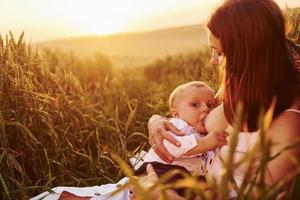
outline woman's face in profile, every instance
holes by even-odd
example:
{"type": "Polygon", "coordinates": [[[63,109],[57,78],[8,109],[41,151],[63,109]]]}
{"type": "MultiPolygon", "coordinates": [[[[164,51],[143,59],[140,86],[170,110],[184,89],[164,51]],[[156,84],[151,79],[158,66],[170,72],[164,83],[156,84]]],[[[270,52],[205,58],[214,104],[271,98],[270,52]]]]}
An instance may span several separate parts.
{"type": "Polygon", "coordinates": [[[220,65],[222,62],[224,58],[224,55],[221,46],[220,40],[213,35],[209,30],[208,32],[208,41],[209,45],[212,50],[212,56],[211,54],[210,64],[216,66],[220,65]]]}

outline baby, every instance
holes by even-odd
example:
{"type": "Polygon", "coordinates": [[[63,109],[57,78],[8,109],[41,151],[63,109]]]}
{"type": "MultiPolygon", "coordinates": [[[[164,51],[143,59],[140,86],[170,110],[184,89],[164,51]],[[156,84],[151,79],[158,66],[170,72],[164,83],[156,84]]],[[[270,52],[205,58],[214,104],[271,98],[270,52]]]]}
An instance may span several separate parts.
{"type": "MultiPolygon", "coordinates": [[[[210,161],[213,154],[212,150],[214,150],[226,143],[226,138],[227,134],[223,131],[207,133],[204,124],[204,120],[209,112],[215,107],[216,101],[213,94],[213,90],[209,86],[202,82],[198,81],[192,81],[179,86],[170,94],[169,101],[170,111],[173,118],[169,120],[173,124],[182,132],[185,133],[185,136],[179,136],[173,135],[181,144],[180,148],[165,140],[163,141],[166,148],[172,155],[175,160],[171,163],[166,163],[156,154],[154,149],[152,147],[143,157],[143,163],[135,172],[136,175],[145,174],[147,164],[151,164],[154,168],[155,172],[160,176],[172,169],[179,169],[198,176],[200,180],[203,179],[206,172],[206,168],[210,161]]],[[[178,176],[170,179],[169,182],[182,178],[182,176],[178,176]]],[[[176,190],[181,196],[183,191],[184,190],[176,190]]]]}

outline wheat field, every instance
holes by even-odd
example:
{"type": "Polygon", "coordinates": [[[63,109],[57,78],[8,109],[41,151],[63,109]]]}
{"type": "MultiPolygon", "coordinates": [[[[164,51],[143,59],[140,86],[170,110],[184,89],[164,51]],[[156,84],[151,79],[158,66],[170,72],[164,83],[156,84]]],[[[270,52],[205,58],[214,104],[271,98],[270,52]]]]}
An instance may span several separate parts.
{"type": "MultiPolygon", "coordinates": [[[[162,57],[140,67],[130,66],[119,68],[114,66],[109,58],[101,54],[97,54],[91,59],[78,58],[71,53],[45,48],[38,49],[33,47],[24,40],[24,33],[18,37],[10,33],[0,38],[0,189],[0,199],[27,199],[43,191],[59,185],[72,186],[87,186],[98,185],[110,182],[115,182],[128,173],[127,166],[128,158],[143,149],[149,149],[148,140],[147,123],[150,116],[154,114],[169,115],[167,101],[170,92],[179,84],[192,80],[202,80],[217,90],[219,77],[218,69],[209,66],[210,52],[209,48],[202,48],[196,51],[169,56],[162,57]],[[113,155],[119,155],[117,160],[113,155]]],[[[248,179],[239,192],[239,199],[273,199],[282,192],[279,189],[280,183],[270,188],[265,188],[263,180],[257,182],[258,176],[248,179]]],[[[232,182],[231,177],[235,167],[228,162],[226,174],[221,186],[210,186],[214,189],[209,199],[225,197],[232,182]]],[[[288,9],[286,13],[292,25],[289,37],[298,44],[300,43],[300,9],[288,9]]],[[[202,193],[203,186],[194,181],[193,177],[187,177],[186,182],[173,185],[164,185],[164,188],[184,186],[189,187],[205,199],[209,198],[202,193]]],[[[265,143],[261,146],[263,150],[263,161],[257,174],[264,173],[264,167],[270,158],[268,153],[269,143],[265,143]]],[[[289,191],[287,198],[299,197],[299,181],[289,191]]],[[[269,119],[264,119],[265,124],[269,119]]],[[[236,133],[239,127],[237,123],[236,133]]],[[[252,159],[251,154],[248,159],[252,159]]]]}

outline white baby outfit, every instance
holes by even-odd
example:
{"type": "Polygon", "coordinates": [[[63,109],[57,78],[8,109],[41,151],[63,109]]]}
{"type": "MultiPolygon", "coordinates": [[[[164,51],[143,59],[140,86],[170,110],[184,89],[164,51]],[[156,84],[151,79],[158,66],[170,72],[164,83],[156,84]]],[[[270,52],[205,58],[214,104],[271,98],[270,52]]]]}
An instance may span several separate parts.
{"type": "MultiPolygon", "coordinates": [[[[167,163],[162,160],[155,152],[152,148],[146,153],[142,158],[144,162],[158,162],[166,164],[170,164],[180,166],[185,168],[194,175],[205,175],[206,171],[206,166],[207,160],[213,156],[213,152],[208,152],[201,154],[193,156],[183,156],[184,154],[198,145],[198,141],[197,140],[203,137],[195,128],[187,124],[184,120],[176,118],[169,120],[175,127],[185,134],[185,136],[177,136],[171,132],[168,132],[177,140],[182,144],[179,148],[166,140],[163,140],[164,145],[166,148],[174,158],[174,161],[171,163],[167,163]]],[[[136,170],[139,167],[135,167],[136,170]]]]}

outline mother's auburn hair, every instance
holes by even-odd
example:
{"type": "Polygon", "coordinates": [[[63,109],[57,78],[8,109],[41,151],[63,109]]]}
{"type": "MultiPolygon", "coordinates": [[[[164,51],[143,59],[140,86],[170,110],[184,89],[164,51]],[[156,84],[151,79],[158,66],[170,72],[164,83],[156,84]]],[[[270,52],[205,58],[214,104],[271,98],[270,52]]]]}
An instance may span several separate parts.
{"type": "Polygon", "coordinates": [[[248,126],[248,131],[254,131],[258,129],[258,116],[261,110],[265,110],[269,107],[272,100],[275,96],[277,103],[275,109],[275,116],[282,112],[290,106],[296,94],[295,90],[298,86],[298,84],[294,69],[289,60],[286,46],[285,25],[285,21],[282,12],[276,3],[271,0],[228,0],[215,10],[207,24],[208,28],[214,36],[220,40],[222,50],[225,56],[223,84],[225,84],[225,88],[223,96],[224,110],[226,118],[230,124],[233,124],[235,118],[235,113],[238,102],[242,102],[245,120],[248,126]]]}

